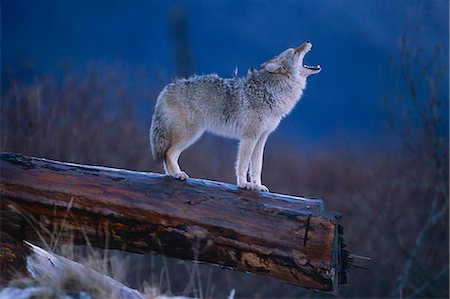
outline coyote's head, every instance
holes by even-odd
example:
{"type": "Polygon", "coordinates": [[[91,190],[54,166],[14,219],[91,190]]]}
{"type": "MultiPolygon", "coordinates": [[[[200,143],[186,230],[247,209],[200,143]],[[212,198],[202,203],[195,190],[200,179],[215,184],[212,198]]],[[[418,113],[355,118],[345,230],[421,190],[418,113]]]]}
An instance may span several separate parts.
{"type": "Polygon", "coordinates": [[[296,48],[290,48],[286,50],[274,58],[262,64],[261,67],[271,73],[282,74],[289,76],[294,75],[299,75],[303,77],[307,77],[310,75],[315,74],[321,71],[320,65],[314,66],[310,66],[303,64],[303,60],[305,55],[312,49],[312,45],[308,40],[296,48]]]}

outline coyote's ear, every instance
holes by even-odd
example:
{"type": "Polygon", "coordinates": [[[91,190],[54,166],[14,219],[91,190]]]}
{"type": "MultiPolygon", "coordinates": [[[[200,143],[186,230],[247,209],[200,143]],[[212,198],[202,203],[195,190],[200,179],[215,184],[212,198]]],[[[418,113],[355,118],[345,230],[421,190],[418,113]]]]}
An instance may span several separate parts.
{"type": "Polygon", "coordinates": [[[287,71],[284,66],[282,62],[278,60],[273,61],[273,60],[263,64],[264,69],[269,72],[272,73],[283,74],[287,74],[287,71]]]}

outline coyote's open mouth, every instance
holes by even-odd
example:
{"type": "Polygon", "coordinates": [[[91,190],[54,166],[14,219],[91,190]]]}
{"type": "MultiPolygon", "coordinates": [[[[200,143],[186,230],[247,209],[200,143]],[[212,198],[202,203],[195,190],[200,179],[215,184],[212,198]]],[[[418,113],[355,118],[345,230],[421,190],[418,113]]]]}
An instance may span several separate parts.
{"type": "MultiPolygon", "coordinates": [[[[303,55],[305,55],[310,51],[312,47],[312,43],[308,41],[307,41],[298,47],[294,50],[299,53],[303,53],[303,55]]],[[[320,65],[308,66],[310,65],[303,64],[303,67],[309,70],[316,71],[322,70],[321,69],[320,65]]]]}

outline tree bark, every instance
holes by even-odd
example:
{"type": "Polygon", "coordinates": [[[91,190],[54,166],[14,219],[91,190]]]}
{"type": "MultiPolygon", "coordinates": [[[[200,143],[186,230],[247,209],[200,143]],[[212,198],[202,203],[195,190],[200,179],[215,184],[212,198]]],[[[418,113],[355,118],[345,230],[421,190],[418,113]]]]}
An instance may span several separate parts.
{"type": "Polygon", "coordinates": [[[21,278],[26,278],[31,277],[27,269],[26,264],[26,258],[32,253],[29,247],[21,241],[4,232],[0,231],[0,276],[0,288],[6,287],[10,281],[20,277],[21,278]]]}
{"type": "Polygon", "coordinates": [[[282,280],[291,284],[331,292],[337,292],[338,283],[345,283],[347,255],[344,246],[338,213],[325,212],[322,200],[243,190],[233,185],[197,179],[181,181],[158,174],[66,163],[8,153],[1,153],[1,229],[20,239],[50,244],[69,242],[104,248],[119,249],[131,252],[163,254],[175,258],[193,260],[220,265],[225,267],[259,274],[282,280]]]}

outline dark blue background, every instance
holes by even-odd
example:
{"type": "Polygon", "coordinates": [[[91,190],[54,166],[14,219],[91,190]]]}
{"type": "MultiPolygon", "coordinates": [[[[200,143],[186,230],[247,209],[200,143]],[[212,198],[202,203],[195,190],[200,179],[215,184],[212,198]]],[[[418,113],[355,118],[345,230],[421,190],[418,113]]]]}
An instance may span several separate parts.
{"type": "MultiPolygon", "coordinates": [[[[389,76],[395,72],[400,51],[401,38],[405,28],[412,31],[418,45],[430,53],[436,43],[443,46],[444,58],[448,64],[448,0],[415,1],[403,0],[275,1],[114,1],[61,0],[57,1],[1,0],[2,27],[1,47],[2,71],[32,61],[39,73],[54,72],[63,60],[71,61],[76,67],[88,62],[99,61],[109,63],[119,61],[134,67],[142,67],[148,70],[150,85],[154,73],[159,72],[167,83],[175,76],[173,38],[170,28],[170,12],[176,7],[184,9],[188,19],[188,35],[193,56],[195,73],[215,73],[230,78],[238,66],[240,76],[250,67],[257,66],[286,48],[296,46],[305,40],[311,40],[315,46],[305,61],[310,64],[320,64],[324,71],[310,78],[305,95],[294,111],[282,123],[277,133],[279,137],[291,136],[289,141],[317,141],[347,139],[363,141],[384,138],[382,100],[389,76]]],[[[143,104],[143,111],[151,110],[151,101],[148,105],[143,104]]]]}

